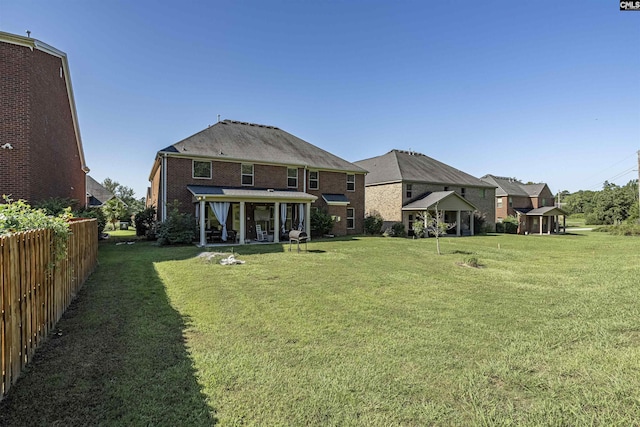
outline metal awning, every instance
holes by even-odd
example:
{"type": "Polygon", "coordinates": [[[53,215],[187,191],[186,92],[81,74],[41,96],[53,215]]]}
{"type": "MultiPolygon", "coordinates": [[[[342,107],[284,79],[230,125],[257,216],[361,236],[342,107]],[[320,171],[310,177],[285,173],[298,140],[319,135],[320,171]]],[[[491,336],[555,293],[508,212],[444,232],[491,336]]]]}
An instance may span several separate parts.
{"type": "Polygon", "coordinates": [[[349,204],[350,202],[346,195],[342,194],[324,194],[323,192],[322,197],[327,204],[327,205],[332,206],[345,206],[349,204]]]}

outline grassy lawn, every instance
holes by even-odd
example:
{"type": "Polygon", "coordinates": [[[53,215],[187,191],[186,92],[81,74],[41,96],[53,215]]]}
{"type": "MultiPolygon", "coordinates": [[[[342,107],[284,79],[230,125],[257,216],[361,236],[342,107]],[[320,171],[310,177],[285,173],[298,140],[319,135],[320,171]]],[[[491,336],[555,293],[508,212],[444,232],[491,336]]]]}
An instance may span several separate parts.
{"type": "Polygon", "coordinates": [[[225,266],[198,256],[202,250],[194,247],[161,248],[139,241],[130,245],[100,244],[100,266],[58,326],[60,333],[49,339],[18,384],[0,405],[0,425],[33,425],[331,425],[635,425],[640,417],[640,354],[639,239],[587,232],[562,236],[483,236],[443,239],[443,256],[435,254],[435,241],[364,237],[310,242],[308,253],[288,252],[287,245],[257,245],[233,248],[245,265],[225,266]],[[459,265],[470,256],[478,258],[481,269],[459,265]]]}

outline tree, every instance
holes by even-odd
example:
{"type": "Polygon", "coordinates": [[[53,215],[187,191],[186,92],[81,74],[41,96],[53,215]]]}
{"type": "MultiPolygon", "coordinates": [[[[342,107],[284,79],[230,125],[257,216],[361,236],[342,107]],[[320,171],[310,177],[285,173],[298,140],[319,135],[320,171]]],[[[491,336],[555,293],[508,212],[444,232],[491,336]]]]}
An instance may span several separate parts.
{"type": "Polygon", "coordinates": [[[456,225],[456,223],[446,223],[444,216],[444,211],[438,211],[438,203],[436,203],[434,216],[429,211],[422,212],[418,217],[424,223],[423,231],[428,235],[433,235],[436,239],[437,253],[441,256],[439,237],[445,235],[446,235],[448,230],[453,229],[456,225]]]}
{"type": "Polygon", "coordinates": [[[122,214],[122,220],[129,220],[132,216],[141,211],[145,208],[145,203],[144,198],[136,199],[134,190],[127,186],[121,184],[109,178],[105,178],[102,185],[124,203],[125,209],[122,214]]]}
{"type": "Polygon", "coordinates": [[[120,199],[114,198],[105,203],[102,209],[107,221],[112,224],[112,228],[115,230],[116,224],[126,213],[126,208],[124,204],[120,199]]]}

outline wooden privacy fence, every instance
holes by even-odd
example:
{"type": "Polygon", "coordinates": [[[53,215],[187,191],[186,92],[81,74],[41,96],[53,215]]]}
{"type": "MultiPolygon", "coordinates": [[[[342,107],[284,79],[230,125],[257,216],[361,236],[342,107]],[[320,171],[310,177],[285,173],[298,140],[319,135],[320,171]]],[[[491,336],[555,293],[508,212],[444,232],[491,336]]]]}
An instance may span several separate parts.
{"type": "Polygon", "coordinates": [[[98,233],[96,219],[89,219],[71,222],[67,256],[62,260],[53,266],[52,234],[51,230],[41,229],[18,233],[0,237],[0,302],[1,316],[0,321],[2,381],[0,385],[0,401],[17,380],[21,371],[31,359],[37,347],[54,327],[80,288],[93,271],[97,263],[98,233]]]}

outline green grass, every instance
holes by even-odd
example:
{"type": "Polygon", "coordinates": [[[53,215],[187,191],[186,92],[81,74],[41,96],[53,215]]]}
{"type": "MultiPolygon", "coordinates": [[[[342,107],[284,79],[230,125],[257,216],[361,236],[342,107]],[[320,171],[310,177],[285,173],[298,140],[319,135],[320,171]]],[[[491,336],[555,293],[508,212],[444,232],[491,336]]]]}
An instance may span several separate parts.
{"type": "Polygon", "coordinates": [[[233,248],[245,265],[225,266],[196,256],[201,250],[195,247],[159,248],[143,241],[132,245],[101,244],[99,269],[89,280],[71,311],[59,324],[64,335],[49,340],[28,371],[0,406],[0,423],[28,424],[191,425],[576,425],[634,425],[640,417],[640,315],[637,281],[639,239],[598,233],[554,236],[500,235],[442,239],[443,256],[436,255],[434,239],[415,240],[367,237],[309,242],[309,252],[289,252],[287,245],[255,245],[233,248]],[[479,269],[463,266],[468,259],[477,258],[479,269]]]}

